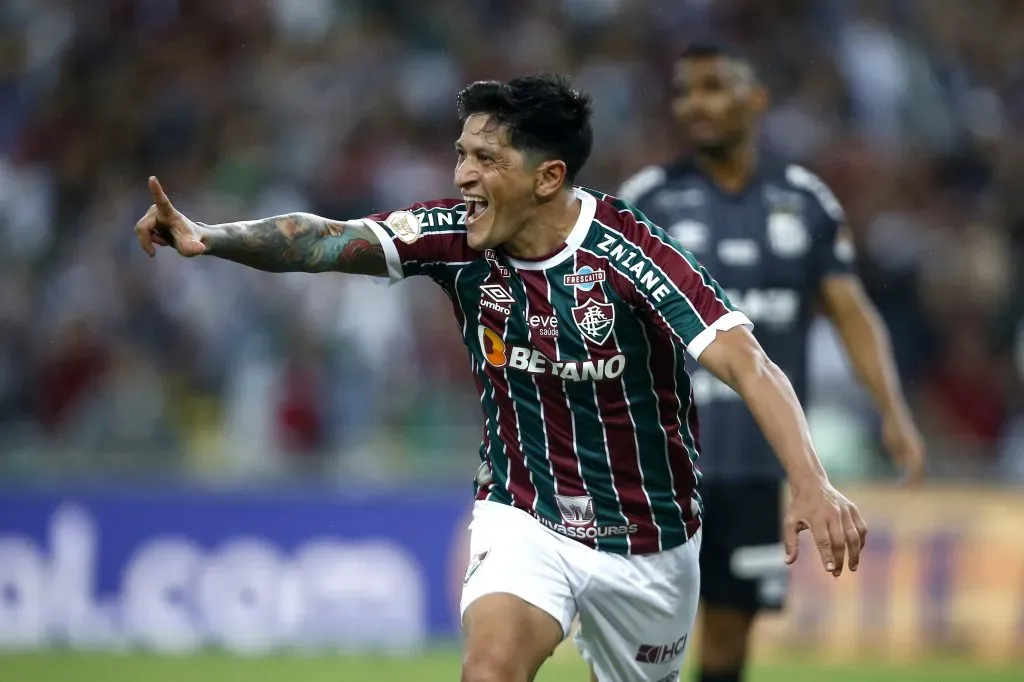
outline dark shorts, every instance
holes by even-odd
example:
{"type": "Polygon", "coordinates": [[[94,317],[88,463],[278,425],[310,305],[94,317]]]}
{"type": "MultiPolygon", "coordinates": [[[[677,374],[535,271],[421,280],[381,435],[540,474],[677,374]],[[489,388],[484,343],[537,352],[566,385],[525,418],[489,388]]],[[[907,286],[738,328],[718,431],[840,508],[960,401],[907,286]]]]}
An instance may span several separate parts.
{"type": "Polygon", "coordinates": [[[784,607],[788,590],[789,572],[784,562],[784,552],[781,542],[782,482],[770,480],[701,483],[700,493],[704,503],[703,538],[700,556],[701,578],[701,597],[704,604],[754,612],[764,609],[777,610],[784,607]]]}

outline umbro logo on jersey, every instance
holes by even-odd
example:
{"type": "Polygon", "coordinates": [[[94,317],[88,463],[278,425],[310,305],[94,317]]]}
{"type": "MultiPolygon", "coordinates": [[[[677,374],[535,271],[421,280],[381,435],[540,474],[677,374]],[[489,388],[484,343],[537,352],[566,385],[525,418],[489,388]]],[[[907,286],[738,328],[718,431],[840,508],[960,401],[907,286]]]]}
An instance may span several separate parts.
{"type": "Polygon", "coordinates": [[[490,299],[495,302],[505,304],[514,302],[514,299],[511,295],[505,288],[498,284],[484,284],[480,286],[481,291],[490,299]]]}
{"type": "Polygon", "coordinates": [[[481,306],[491,309],[506,315],[510,315],[511,311],[510,304],[514,302],[514,299],[508,291],[502,286],[498,284],[481,284],[480,288],[482,295],[480,301],[481,306]]]}
{"type": "Polygon", "coordinates": [[[615,310],[612,304],[599,302],[591,298],[585,303],[572,308],[573,317],[581,333],[598,345],[604,344],[611,334],[614,324],[615,310]]]}
{"type": "Polygon", "coordinates": [[[574,286],[583,291],[591,291],[596,283],[605,281],[606,275],[605,271],[595,271],[589,266],[583,266],[573,274],[564,275],[563,282],[565,286],[574,286]]]}

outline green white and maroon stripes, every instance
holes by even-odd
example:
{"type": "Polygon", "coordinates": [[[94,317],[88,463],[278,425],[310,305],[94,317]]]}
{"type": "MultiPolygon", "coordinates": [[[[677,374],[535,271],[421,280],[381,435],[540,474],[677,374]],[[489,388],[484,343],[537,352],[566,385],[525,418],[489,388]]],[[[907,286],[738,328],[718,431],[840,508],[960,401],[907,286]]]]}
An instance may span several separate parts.
{"type": "Polygon", "coordinates": [[[392,239],[404,274],[426,274],[442,284],[451,299],[469,353],[486,420],[482,454],[491,464],[493,483],[480,493],[488,499],[518,507],[536,516],[546,527],[607,552],[644,554],[679,546],[699,527],[698,470],[699,437],[684,353],[687,346],[698,349],[713,336],[705,331],[732,310],[724,294],[703,268],[668,235],[625,205],[593,192],[598,200],[594,220],[579,247],[542,263],[519,263],[518,269],[495,253],[480,254],[467,248],[458,202],[436,202],[410,208],[421,220],[422,236],[408,242],[392,239]]]}

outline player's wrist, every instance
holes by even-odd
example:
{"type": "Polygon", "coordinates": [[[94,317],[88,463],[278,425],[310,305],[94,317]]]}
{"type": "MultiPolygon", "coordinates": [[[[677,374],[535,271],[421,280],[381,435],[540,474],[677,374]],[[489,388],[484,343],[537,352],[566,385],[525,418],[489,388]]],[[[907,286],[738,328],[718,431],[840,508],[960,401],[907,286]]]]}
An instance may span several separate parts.
{"type": "Polygon", "coordinates": [[[810,469],[797,474],[789,473],[788,478],[789,485],[792,495],[796,496],[805,491],[822,489],[832,486],[824,469],[819,467],[810,469]]]}
{"type": "Polygon", "coordinates": [[[889,405],[884,407],[881,413],[883,420],[894,423],[907,423],[912,421],[911,416],[911,412],[908,405],[901,400],[893,400],[889,405]]]}
{"type": "Polygon", "coordinates": [[[202,255],[216,255],[216,250],[219,243],[218,235],[222,235],[226,232],[221,225],[210,225],[194,221],[190,221],[197,238],[205,247],[202,255]]]}

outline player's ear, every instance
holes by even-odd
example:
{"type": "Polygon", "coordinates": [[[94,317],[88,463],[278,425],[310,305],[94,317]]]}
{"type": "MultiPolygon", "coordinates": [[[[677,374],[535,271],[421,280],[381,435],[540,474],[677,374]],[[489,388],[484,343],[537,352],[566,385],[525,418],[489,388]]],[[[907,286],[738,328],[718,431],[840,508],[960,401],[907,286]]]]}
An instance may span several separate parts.
{"type": "Polygon", "coordinates": [[[770,97],[766,88],[762,85],[758,83],[753,88],[750,98],[750,103],[751,109],[755,114],[759,115],[766,111],[770,103],[770,97]]]}
{"type": "Polygon", "coordinates": [[[560,160],[546,160],[539,163],[534,173],[535,193],[542,198],[549,198],[555,195],[565,184],[567,177],[567,169],[565,163],[560,160]]]}

